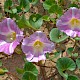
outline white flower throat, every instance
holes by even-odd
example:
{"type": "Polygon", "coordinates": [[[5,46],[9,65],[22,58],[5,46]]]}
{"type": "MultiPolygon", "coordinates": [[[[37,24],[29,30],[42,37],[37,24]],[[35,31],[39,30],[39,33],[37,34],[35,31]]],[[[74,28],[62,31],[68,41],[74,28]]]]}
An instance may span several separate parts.
{"type": "Polygon", "coordinates": [[[69,23],[72,29],[73,28],[80,28],[80,19],[74,18],[72,18],[69,22],[69,23]]]}
{"type": "Polygon", "coordinates": [[[34,50],[38,52],[43,50],[44,46],[43,42],[42,42],[38,40],[36,40],[33,45],[34,49],[34,50]]]}
{"type": "Polygon", "coordinates": [[[13,42],[16,38],[16,34],[13,30],[12,32],[9,32],[6,36],[6,41],[9,42],[13,42]]]}

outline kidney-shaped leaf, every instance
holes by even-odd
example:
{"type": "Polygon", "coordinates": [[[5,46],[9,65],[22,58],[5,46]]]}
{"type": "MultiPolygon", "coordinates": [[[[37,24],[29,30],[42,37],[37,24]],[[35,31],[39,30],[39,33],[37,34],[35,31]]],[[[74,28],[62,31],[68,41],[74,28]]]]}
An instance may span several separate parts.
{"type": "Polygon", "coordinates": [[[30,24],[35,28],[38,29],[40,28],[43,22],[42,16],[39,14],[32,14],[29,19],[30,24]]]}
{"type": "Polygon", "coordinates": [[[69,75],[67,80],[79,80],[79,78],[77,76],[73,75],[69,75]]]}
{"type": "Polygon", "coordinates": [[[77,58],[76,61],[77,66],[80,70],[80,58],[77,58]]]}
{"type": "Polygon", "coordinates": [[[72,59],[65,57],[61,58],[60,57],[57,61],[56,65],[58,70],[62,70],[63,71],[68,70],[73,71],[76,67],[76,65],[72,59]]]}
{"type": "Polygon", "coordinates": [[[27,12],[30,8],[30,4],[28,0],[19,0],[19,4],[21,9],[25,12],[27,12]]]}
{"type": "Polygon", "coordinates": [[[50,39],[53,41],[57,43],[61,42],[68,38],[68,36],[64,33],[59,30],[57,29],[59,28],[53,28],[50,32],[50,39]]]}
{"type": "Polygon", "coordinates": [[[34,5],[39,1],[37,0],[29,0],[30,3],[34,5]]]}
{"type": "Polygon", "coordinates": [[[35,76],[32,72],[26,71],[23,75],[22,80],[37,80],[37,76],[35,76]]]}
{"type": "Polygon", "coordinates": [[[56,3],[55,0],[45,0],[43,4],[44,9],[49,10],[52,5],[56,3]]]}
{"type": "Polygon", "coordinates": [[[67,73],[63,73],[67,70],[73,71],[76,67],[76,65],[72,59],[65,57],[61,58],[60,57],[57,61],[56,66],[58,70],[58,71],[60,74],[62,76],[66,78],[68,77],[68,74],[67,73]]]}
{"type": "Polygon", "coordinates": [[[38,75],[38,71],[34,65],[30,62],[26,62],[24,66],[24,70],[26,71],[30,71],[31,72],[35,75],[37,76],[38,75]]]}

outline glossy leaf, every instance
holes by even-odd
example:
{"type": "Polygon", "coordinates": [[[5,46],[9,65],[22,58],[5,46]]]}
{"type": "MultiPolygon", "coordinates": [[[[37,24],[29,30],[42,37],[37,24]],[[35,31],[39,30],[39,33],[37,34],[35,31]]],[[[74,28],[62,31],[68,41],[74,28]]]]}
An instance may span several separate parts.
{"type": "Polygon", "coordinates": [[[24,15],[23,14],[19,20],[17,20],[18,27],[19,26],[21,28],[27,27],[26,26],[25,22],[26,24],[26,19],[24,15]]]}
{"type": "Polygon", "coordinates": [[[30,24],[28,19],[25,18],[25,15],[22,15],[20,19],[18,20],[17,21],[18,26],[21,28],[30,28],[34,30],[37,30],[35,28],[30,25],[32,24],[30,24]]]}
{"type": "Polygon", "coordinates": [[[44,9],[49,10],[52,5],[56,3],[55,0],[45,0],[43,4],[44,9]]]}
{"type": "Polygon", "coordinates": [[[53,13],[62,14],[62,8],[56,4],[54,4],[50,7],[49,12],[49,13],[53,13]]]}
{"type": "Polygon", "coordinates": [[[58,71],[60,74],[62,76],[66,78],[68,77],[68,74],[63,72],[67,71],[65,70],[70,70],[71,71],[75,70],[76,66],[76,65],[72,59],[65,57],[61,57],[63,58],[59,58],[57,61],[56,66],[58,70],[58,71]]]}
{"type": "Polygon", "coordinates": [[[6,0],[4,4],[4,9],[7,9],[5,8],[9,9],[13,4],[12,0],[6,0]]]}
{"type": "Polygon", "coordinates": [[[67,80],[79,80],[79,78],[77,76],[73,75],[69,75],[67,80]]]}
{"type": "Polygon", "coordinates": [[[16,9],[17,9],[17,13],[23,12],[22,11],[22,10],[20,6],[17,6],[16,9]]]}
{"type": "Polygon", "coordinates": [[[54,58],[56,58],[61,54],[62,54],[61,50],[60,52],[55,52],[54,54],[54,58]]]}
{"type": "Polygon", "coordinates": [[[73,52],[72,57],[78,57],[78,53],[74,53],[73,52]]]}
{"type": "Polygon", "coordinates": [[[44,21],[50,21],[50,19],[48,15],[45,15],[42,17],[44,21]]]}
{"type": "Polygon", "coordinates": [[[71,55],[72,55],[72,53],[74,49],[75,48],[71,47],[67,49],[67,53],[71,55]]]}
{"type": "Polygon", "coordinates": [[[34,5],[37,4],[38,0],[29,0],[30,3],[34,5]]]}
{"type": "Polygon", "coordinates": [[[4,74],[5,73],[3,69],[1,67],[0,69],[0,75],[4,74]]]}
{"type": "Polygon", "coordinates": [[[41,26],[43,22],[42,16],[39,14],[34,14],[30,16],[29,21],[29,22],[31,25],[32,26],[37,29],[39,29],[41,26]]]}
{"type": "Polygon", "coordinates": [[[61,58],[60,57],[57,61],[57,68],[63,71],[68,70],[69,70],[73,71],[76,67],[76,66],[73,60],[69,58],[65,57],[61,58]]]}
{"type": "Polygon", "coordinates": [[[49,53],[46,53],[46,58],[49,59],[49,53]]]}
{"type": "Polygon", "coordinates": [[[57,43],[61,42],[67,39],[69,37],[67,35],[56,28],[54,28],[50,31],[50,35],[49,35],[51,40],[57,43]]]}
{"type": "Polygon", "coordinates": [[[5,68],[4,69],[0,68],[0,75],[2,75],[6,73],[7,72],[9,71],[5,68]]]}
{"type": "Polygon", "coordinates": [[[12,11],[12,13],[15,13],[13,14],[17,13],[17,9],[15,8],[13,8],[12,11]]]}
{"type": "Polygon", "coordinates": [[[13,5],[13,4],[12,0],[6,0],[4,3],[4,8],[5,12],[7,12],[12,13],[11,9],[13,5]]]}
{"type": "Polygon", "coordinates": [[[77,40],[80,40],[80,37],[76,37],[73,39],[77,40]]]}
{"type": "Polygon", "coordinates": [[[19,74],[23,74],[24,73],[24,69],[18,68],[16,68],[17,73],[19,74]]]}
{"type": "Polygon", "coordinates": [[[80,58],[77,58],[76,61],[77,66],[80,70],[80,58]]]}
{"type": "Polygon", "coordinates": [[[71,4],[70,3],[69,8],[72,7],[77,7],[78,9],[78,5],[76,4],[71,4]]]}
{"type": "Polygon", "coordinates": [[[30,9],[30,4],[28,0],[19,0],[20,6],[23,11],[26,12],[30,9]]]}
{"type": "Polygon", "coordinates": [[[26,71],[30,71],[31,72],[35,75],[37,76],[38,75],[38,71],[34,65],[30,62],[26,62],[24,66],[24,70],[26,71]]]}
{"type": "Polygon", "coordinates": [[[32,72],[28,71],[26,71],[23,75],[22,80],[38,80],[37,77],[38,76],[35,76],[32,72]]]}
{"type": "Polygon", "coordinates": [[[25,15],[20,16],[22,17],[17,21],[18,26],[21,28],[29,27],[26,25],[28,25],[28,21],[25,17],[25,15]]]}

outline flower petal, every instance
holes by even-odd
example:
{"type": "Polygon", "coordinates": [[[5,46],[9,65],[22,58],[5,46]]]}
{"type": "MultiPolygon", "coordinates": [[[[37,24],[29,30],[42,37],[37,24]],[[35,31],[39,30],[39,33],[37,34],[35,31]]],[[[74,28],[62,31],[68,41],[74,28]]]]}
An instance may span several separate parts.
{"type": "Polygon", "coordinates": [[[28,54],[29,52],[32,53],[33,53],[33,49],[32,46],[30,46],[22,45],[22,49],[24,53],[28,54]]]}
{"type": "Polygon", "coordinates": [[[65,32],[68,36],[75,37],[77,36],[77,32],[72,30],[64,30],[66,31],[62,31],[65,32]]]}
{"type": "Polygon", "coordinates": [[[19,43],[16,42],[16,41],[12,43],[8,43],[4,41],[0,41],[0,52],[4,52],[6,54],[11,55],[14,51],[14,50],[19,43]]]}
{"type": "Polygon", "coordinates": [[[45,54],[45,52],[49,52],[53,50],[51,49],[54,49],[54,43],[53,43],[47,39],[47,37],[43,32],[39,31],[36,32],[29,37],[24,38],[22,43],[22,47],[21,45],[23,51],[26,55],[26,59],[30,62],[37,62],[41,60],[45,60],[46,59],[45,54]]]}
{"type": "MultiPolygon", "coordinates": [[[[37,62],[41,60],[45,60],[46,58],[44,54],[42,55],[35,56],[32,54],[28,53],[28,56],[27,54],[26,59],[30,62],[37,62]]],[[[40,54],[42,54],[41,52],[40,54]]]]}
{"type": "Polygon", "coordinates": [[[55,47],[54,43],[50,42],[46,43],[45,44],[44,50],[43,48],[44,53],[51,52],[55,47]]]}
{"type": "Polygon", "coordinates": [[[75,37],[79,34],[77,33],[80,32],[79,22],[78,22],[80,18],[80,10],[74,7],[72,7],[66,12],[65,13],[62,17],[61,15],[61,18],[58,20],[57,21],[56,26],[63,32],[67,34],[68,36],[75,37]],[[74,24],[72,25],[70,21],[71,21],[72,19],[74,24]],[[75,22],[74,23],[74,21],[75,21],[75,22]]]}

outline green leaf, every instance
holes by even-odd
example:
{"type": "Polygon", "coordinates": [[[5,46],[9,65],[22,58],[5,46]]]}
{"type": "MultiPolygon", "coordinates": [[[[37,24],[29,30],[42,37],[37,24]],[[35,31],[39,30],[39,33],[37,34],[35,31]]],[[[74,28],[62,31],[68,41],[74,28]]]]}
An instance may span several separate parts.
{"type": "Polygon", "coordinates": [[[4,73],[8,72],[8,69],[4,68],[3,67],[4,73]]]}
{"type": "Polygon", "coordinates": [[[30,62],[26,62],[24,66],[24,70],[27,71],[31,71],[36,77],[38,75],[38,71],[34,65],[30,62]]]}
{"type": "Polygon", "coordinates": [[[55,55],[54,58],[56,58],[61,54],[62,54],[61,50],[60,52],[55,52],[54,55],[55,55]]]}
{"type": "Polygon", "coordinates": [[[62,14],[62,8],[56,4],[54,4],[50,7],[49,12],[50,13],[55,13],[63,15],[62,14]]]}
{"type": "Polygon", "coordinates": [[[12,13],[15,13],[13,14],[17,13],[17,9],[15,8],[13,8],[12,11],[12,13]]]}
{"type": "Polygon", "coordinates": [[[23,74],[24,73],[24,69],[18,68],[16,68],[17,73],[19,74],[23,74]]]}
{"type": "Polygon", "coordinates": [[[56,3],[55,0],[45,0],[43,4],[44,9],[49,10],[52,5],[56,3]]]}
{"type": "Polygon", "coordinates": [[[75,75],[69,75],[67,80],[79,80],[79,78],[75,75]]]}
{"type": "Polygon", "coordinates": [[[78,53],[74,53],[73,52],[72,57],[78,57],[78,53]]]}
{"type": "Polygon", "coordinates": [[[12,0],[6,0],[4,3],[4,11],[10,13],[12,13],[12,10],[11,10],[13,6],[13,4],[12,0]]]}
{"type": "Polygon", "coordinates": [[[38,76],[35,76],[32,72],[28,71],[26,71],[23,75],[22,80],[38,80],[37,77],[38,76]]]}
{"type": "Polygon", "coordinates": [[[6,73],[7,72],[9,71],[5,68],[4,69],[0,68],[0,75],[2,75],[6,73]]]}
{"type": "Polygon", "coordinates": [[[71,55],[72,55],[72,53],[74,49],[73,47],[69,47],[67,50],[67,53],[71,55]]]}
{"type": "Polygon", "coordinates": [[[34,5],[38,3],[38,0],[29,0],[30,3],[34,5]]]}
{"type": "Polygon", "coordinates": [[[19,18],[21,17],[17,14],[12,14],[14,13],[10,14],[10,18],[15,18],[17,20],[21,19],[19,18]]]}
{"type": "Polygon", "coordinates": [[[54,28],[50,31],[50,35],[49,35],[51,40],[57,43],[61,42],[67,39],[69,37],[67,35],[59,30],[57,29],[59,28],[54,28]]]}
{"type": "Polygon", "coordinates": [[[69,8],[71,7],[74,7],[79,8],[77,4],[71,4],[70,3],[69,8]]]}
{"type": "Polygon", "coordinates": [[[6,0],[4,3],[4,9],[9,9],[13,4],[12,0],[6,0]]]}
{"type": "Polygon", "coordinates": [[[30,28],[36,30],[35,28],[30,25],[32,24],[30,24],[28,19],[25,18],[25,15],[22,15],[20,19],[18,20],[17,21],[18,26],[21,28],[30,28]]]}
{"type": "Polygon", "coordinates": [[[77,66],[80,70],[80,58],[77,58],[76,61],[77,66]]]}
{"type": "Polygon", "coordinates": [[[12,13],[12,12],[11,8],[10,10],[6,8],[5,11],[5,12],[12,13]]]}
{"type": "Polygon", "coordinates": [[[21,9],[25,12],[27,12],[30,8],[30,4],[28,0],[19,0],[20,6],[21,9]]]}
{"type": "Polygon", "coordinates": [[[65,57],[61,58],[60,57],[57,61],[57,68],[63,71],[68,70],[69,70],[73,71],[76,67],[76,66],[73,60],[69,58],[65,57]]]}
{"type": "Polygon", "coordinates": [[[2,65],[2,61],[0,61],[0,68],[2,65]]]}
{"type": "Polygon", "coordinates": [[[62,76],[66,78],[68,77],[68,74],[63,72],[67,71],[65,70],[70,70],[71,71],[75,70],[76,66],[76,65],[72,59],[65,57],[61,58],[60,57],[57,61],[56,66],[58,70],[58,71],[60,74],[62,76]]]}
{"type": "Polygon", "coordinates": [[[17,6],[16,9],[17,9],[17,13],[23,12],[22,11],[22,10],[20,6],[17,6]]]}
{"type": "Polygon", "coordinates": [[[46,58],[49,59],[49,53],[46,53],[46,58]]]}
{"type": "Polygon", "coordinates": [[[42,17],[44,21],[50,21],[50,19],[48,15],[45,15],[42,17]]]}
{"type": "Polygon", "coordinates": [[[0,75],[4,74],[5,73],[3,69],[1,67],[0,69],[0,75]]]}
{"type": "Polygon", "coordinates": [[[73,39],[77,40],[80,40],[80,37],[76,37],[73,39]]]}
{"type": "Polygon", "coordinates": [[[29,22],[31,25],[32,26],[37,29],[39,29],[41,26],[43,22],[42,16],[39,14],[34,14],[30,16],[29,21],[29,22]]]}
{"type": "Polygon", "coordinates": [[[25,15],[20,16],[22,17],[17,21],[17,23],[20,28],[24,28],[28,26],[26,25],[27,23],[27,18],[26,20],[25,15]]]}
{"type": "Polygon", "coordinates": [[[25,15],[22,15],[20,19],[18,20],[17,21],[18,26],[21,28],[27,27],[26,26],[26,21],[27,21],[25,17],[25,15]]]}

